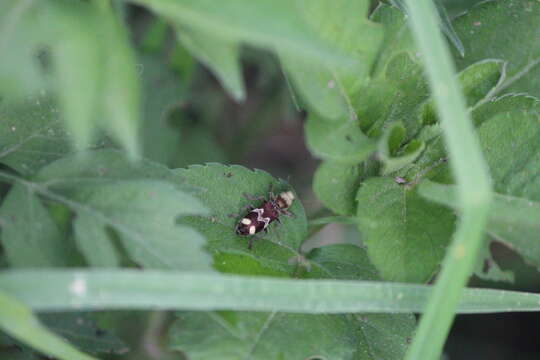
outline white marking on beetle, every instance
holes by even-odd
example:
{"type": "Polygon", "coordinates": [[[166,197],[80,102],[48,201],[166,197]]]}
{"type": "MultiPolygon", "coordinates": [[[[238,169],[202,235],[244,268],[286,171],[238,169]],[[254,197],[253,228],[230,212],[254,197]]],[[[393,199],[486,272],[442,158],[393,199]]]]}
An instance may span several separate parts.
{"type": "Polygon", "coordinates": [[[251,220],[247,218],[243,218],[241,221],[241,223],[245,225],[249,225],[251,224],[251,220]]]}
{"type": "Polygon", "coordinates": [[[295,197],[292,191],[281,192],[280,196],[285,202],[287,205],[287,207],[290,207],[295,197]]]}
{"type": "Polygon", "coordinates": [[[250,235],[254,235],[256,231],[256,229],[255,225],[251,225],[249,229],[249,233],[250,235]]]}
{"type": "Polygon", "coordinates": [[[85,296],[87,292],[87,287],[86,280],[83,278],[76,275],[75,274],[75,279],[73,280],[69,286],[69,289],[72,294],[75,295],[79,297],[85,297],[85,296]]]}

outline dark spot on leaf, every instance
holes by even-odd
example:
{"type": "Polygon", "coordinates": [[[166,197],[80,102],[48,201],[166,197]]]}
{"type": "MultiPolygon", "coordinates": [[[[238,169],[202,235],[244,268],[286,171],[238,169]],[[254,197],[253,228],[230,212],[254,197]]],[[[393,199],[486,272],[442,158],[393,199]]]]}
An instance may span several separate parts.
{"type": "Polygon", "coordinates": [[[101,337],[99,336],[104,336],[106,333],[106,331],[102,329],[99,329],[99,328],[95,330],[95,332],[96,336],[101,337]]]}
{"type": "Polygon", "coordinates": [[[346,135],[345,137],[347,141],[352,142],[353,139],[352,138],[350,135],[346,135]]]}
{"type": "Polygon", "coordinates": [[[412,340],[412,338],[411,337],[407,337],[405,340],[407,344],[411,344],[412,340]]]}
{"type": "Polygon", "coordinates": [[[229,178],[233,176],[234,175],[230,172],[224,174],[225,176],[225,177],[229,178]]]}

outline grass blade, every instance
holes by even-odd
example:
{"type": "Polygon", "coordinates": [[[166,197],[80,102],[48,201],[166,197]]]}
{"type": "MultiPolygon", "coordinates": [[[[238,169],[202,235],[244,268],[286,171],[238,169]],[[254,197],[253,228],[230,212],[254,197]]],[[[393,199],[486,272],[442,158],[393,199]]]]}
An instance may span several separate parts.
{"type": "Polygon", "coordinates": [[[462,291],[474,267],[481,244],[483,231],[487,218],[491,196],[487,167],[482,157],[479,145],[458,84],[449,51],[438,29],[438,21],[436,9],[431,0],[408,0],[409,15],[414,35],[422,54],[440,118],[450,156],[452,168],[458,185],[461,216],[453,241],[446,254],[442,268],[415,337],[406,357],[407,360],[417,359],[426,360],[438,359],[451,325],[462,291]]]}
{"type": "Polygon", "coordinates": [[[45,328],[27,307],[4,293],[0,293],[0,328],[8,334],[49,356],[65,360],[94,360],[96,359],[79,351],[45,328]]]}
{"type": "MultiPolygon", "coordinates": [[[[368,281],[301,280],[185,272],[125,270],[81,270],[24,270],[0,272],[0,289],[21,301],[36,311],[56,311],[112,309],[163,309],[273,311],[304,313],[388,312],[394,313],[421,312],[432,291],[432,286],[368,281]]],[[[540,295],[536,294],[486,289],[465,289],[457,309],[458,313],[484,313],[540,310],[540,295]]]]}

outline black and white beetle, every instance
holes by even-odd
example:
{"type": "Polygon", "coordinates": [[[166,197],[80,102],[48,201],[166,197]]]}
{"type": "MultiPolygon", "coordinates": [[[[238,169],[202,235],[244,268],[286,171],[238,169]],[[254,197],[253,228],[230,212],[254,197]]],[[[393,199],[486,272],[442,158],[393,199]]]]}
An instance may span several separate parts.
{"type": "MultiPolygon", "coordinates": [[[[280,214],[292,215],[287,209],[290,207],[295,198],[295,197],[292,191],[285,191],[276,196],[271,191],[269,194],[269,199],[267,200],[263,198],[255,198],[255,200],[264,200],[261,206],[257,208],[250,206],[249,207],[250,212],[243,217],[236,226],[236,234],[243,236],[252,236],[264,230],[266,233],[268,225],[277,219],[278,223],[280,214]]],[[[248,249],[251,249],[253,244],[253,238],[250,238],[248,245],[248,249]]]]}

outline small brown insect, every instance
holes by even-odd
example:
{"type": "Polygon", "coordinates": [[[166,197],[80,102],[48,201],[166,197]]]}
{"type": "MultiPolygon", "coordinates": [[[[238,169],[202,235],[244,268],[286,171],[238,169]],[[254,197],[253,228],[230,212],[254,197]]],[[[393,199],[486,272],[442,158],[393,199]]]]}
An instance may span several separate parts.
{"type": "MultiPolygon", "coordinates": [[[[276,196],[271,191],[269,194],[269,199],[264,201],[262,205],[257,208],[250,206],[250,212],[243,217],[236,226],[236,234],[243,236],[252,236],[262,231],[267,232],[267,228],[272,222],[277,220],[279,222],[279,217],[281,214],[290,215],[292,214],[287,210],[291,205],[295,198],[295,197],[292,191],[285,191],[276,196]]],[[[253,241],[251,238],[248,244],[248,248],[251,249],[253,241]]]]}

